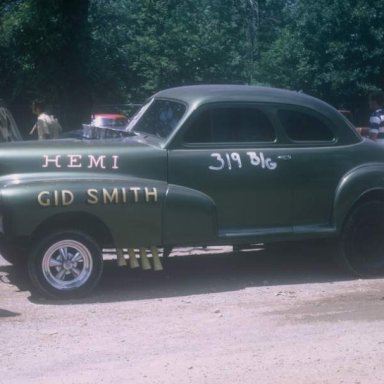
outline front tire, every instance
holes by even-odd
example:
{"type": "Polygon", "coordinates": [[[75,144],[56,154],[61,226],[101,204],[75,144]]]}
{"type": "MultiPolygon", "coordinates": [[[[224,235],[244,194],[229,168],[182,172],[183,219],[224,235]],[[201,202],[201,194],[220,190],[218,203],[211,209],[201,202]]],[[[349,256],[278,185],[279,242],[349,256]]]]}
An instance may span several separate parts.
{"type": "Polygon", "coordinates": [[[28,269],[31,280],[37,291],[47,297],[66,299],[85,295],[92,290],[99,280],[101,276],[103,268],[102,252],[100,247],[91,237],[84,233],[76,231],[66,231],[62,232],[56,232],[36,243],[31,252],[28,264],[28,269]]]}
{"type": "Polygon", "coordinates": [[[340,262],[346,269],[359,276],[366,277],[384,276],[384,202],[380,201],[369,201],[357,206],[350,215],[347,220],[342,233],[341,242],[340,262]]]}

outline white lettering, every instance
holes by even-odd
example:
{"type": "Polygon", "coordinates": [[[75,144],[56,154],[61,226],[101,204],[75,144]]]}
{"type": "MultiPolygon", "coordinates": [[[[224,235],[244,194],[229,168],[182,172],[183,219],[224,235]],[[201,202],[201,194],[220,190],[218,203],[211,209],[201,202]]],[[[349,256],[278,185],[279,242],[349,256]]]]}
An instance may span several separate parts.
{"type": "Polygon", "coordinates": [[[81,168],[82,166],[83,165],[79,162],[82,158],[82,155],[67,155],[69,159],[68,168],[81,168]]]}
{"type": "MultiPolygon", "coordinates": [[[[212,153],[211,156],[218,162],[214,165],[209,166],[209,170],[220,171],[226,169],[230,171],[234,171],[236,169],[241,169],[244,164],[240,153],[235,152],[220,154],[222,153],[212,153]]],[[[249,164],[255,167],[260,167],[263,169],[273,170],[277,168],[277,163],[270,158],[265,156],[263,152],[256,152],[250,151],[245,153],[248,155],[249,164]]]]}
{"type": "Polygon", "coordinates": [[[277,163],[272,161],[270,158],[267,158],[266,161],[266,165],[268,169],[273,170],[277,168],[277,163]]]}
{"type": "Polygon", "coordinates": [[[256,166],[258,166],[260,163],[261,162],[259,157],[257,156],[256,152],[247,152],[248,157],[249,155],[251,165],[256,166]]]}
{"type": "Polygon", "coordinates": [[[259,155],[260,156],[261,162],[261,166],[264,170],[265,166],[265,160],[264,155],[261,151],[259,155]]]}
{"type": "Polygon", "coordinates": [[[87,195],[88,197],[87,202],[90,204],[97,204],[98,202],[98,190],[96,189],[88,189],[87,191],[87,195]]]}
{"type": "Polygon", "coordinates": [[[232,166],[230,156],[227,152],[225,155],[226,157],[228,169],[231,170],[232,168],[232,166]]]}
{"type": "Polygon", "coordinates": [[[65,206],[67,206],[73,203],[74,199],[74,195],[71,191],[67,190],[63,190],[61,194],[62,205],[65,206]]]}
{"type": "Polygon", "coordinates": [[[61,155],[57,155],[52,159],[47,155],[43,155],[43,158],[45,161],[42,166],[43,168],[47,168],[49,165],[49,163],[54,163],[55,167],[57,168],[61,168],[61,164],[60,166],[59,161],[61,157],[61,155]]]}
{"type": "Polygon", "coordinates": [[[115,170],[120,169],[118,164],[119,160],[119,155],[113,155],[109,156],[105,155],[88,155],[87,159],[82,157],[84,156],[80,154],[69,154],[64,157],[63,155],[56,155],[52,156],[48,155],[43,155],[42,168],[46,168],[50,167],[57,168],[78,168],[87,167],[88,169],[93,168],[105,169],[107,168],[115,170]]]}
{"type": "Polygon", "coordinates": [[[63,206],[68,206],[72,204],[74,200],[74,195],[72,191],[68,190],[55,190],[51,192],[47,191],[43,191],[38,194],[37,198],[38,204],[44,207],[53,206],[59,206],[60,204],[63,206]]]}
{"type": "Polygon", "coordinates": [[[231,154],[231,159],[237,163],[238,168],[242,168],[242,163],[241,158],[239,154],[239,153],[234,152],[232,153],[231,154]]]}
{"type": "MultiPolygon", "coordinates": [[[[100,189],[94,188],[87,189],[85,192],[85,202],[92,205],[101,204],[106,205],[115,204],[138,203],[157,203],[159,198],[158,193],[158,189],[155,187],[144,187],[134,186],[129,188],[121,187],[117,187],[109,188],[105,187],[100,189]]],[[[62,190],[42,191],[37,194],[37,203],[42,207],[65,207],[71,205],[75,200],[75,194],[70,190],[62,190]]]]}
{"type": "Polygon", "coordinates": [[[211,157],[217,158],[216,159],[219,163],[219,165],[215,166],[209,166],[209,169],[217,171],[224,169],[225,163],[225,162],[220,153],[213,153],[212,152],[211,157]]]}
{"type": "Polygon", "coordinates": [[[59,195],[57,190],[56,189],[53,193],[54,197],[54,206],[58,206],[59,202],[59,195]]]}
{"type": "Polygon", "coordinates": [[[127,192],[126,188],[121,188],[122,193],[122,197],[123,203],[126,203],[127,201],[127,192]]]}
{"type": "Polygon", "coordinates": [[[139,200],[139,196],[138,193],[140,192],[141,188],[139,187],[130,187],[132,188],[128,188],[132,191],[133,191],[134,195],[134,201],[136,204],[139,200]]]}
{"type": "Polygon", "coordinates": [[[50,195],[49,191],[43,191],[38,194],[38,203],[42,206],[49,206],[50,204],[50,195]]]}
{"type": "Polygon", "coordinates": [[[115,155],[113,155],[112,158],[113,162],[112,167],[112,169],[117,169],[119,168],[117,162],[119,158],[119,156],[115,155]]]}
{"type": "Polygon", "coordinates": [[[277,163],[271,160],[273,159],[270,158],[265,156],[263,152],[261,152],[258,154],[255,152],[246,152],[249,157],[251,165],[256,166],[261,166],[262,168],[266,168],[270,170],[273,170],[277,168],[277,163]]]}
{"type": "Polygon", "coordinates": [[[152,192],[149,191],[149,188],[145,187],[145,197],[147,203],[148,201],[149,203],[151,196],[156,203],[157,201],[157,188],[152,188],[152,192]]]}
{"type": "Polygon", "coordinates": [[[99,167],[103,169],[105,169],[104,161],[106,157],[105,155],[98,156],[97,158],[93,155],[88,155],[89,161],[89,163],[88,168],[92,168],[94,167],[98,168],[99,167]]]}
{"type": "Polygon", "coordinates": [[[103,191],[103,198],[104,204],[110,203],[114,203],[118,204],[119,203],[118,198],[118,189],[114,187],[110,193],[106,188],[103,188],[102,193],[103,191]]]}

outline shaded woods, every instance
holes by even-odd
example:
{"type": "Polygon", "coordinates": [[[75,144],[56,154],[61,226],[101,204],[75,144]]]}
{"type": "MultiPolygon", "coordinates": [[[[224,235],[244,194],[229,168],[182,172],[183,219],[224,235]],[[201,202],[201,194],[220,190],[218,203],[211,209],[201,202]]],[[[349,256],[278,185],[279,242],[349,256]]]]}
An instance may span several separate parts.
{"type": "Polygon", "coordinates": [[[258,0],[46,0],[0,1],[0,97],[9,103],[24,133],[32,118],[28,109],[32,98],[44,98],[61,118],[64,128],[70,129],[87,120],[95,105],[108,104],[140,103],[153,92],[163,88],[185,84],[206,83],[251,83],[299,90],[323,98],[337,107],[355,110],[362,108],[369,92],[384,88],[384,24],[384,3],[376,1],[350,0],[258,0]]]}

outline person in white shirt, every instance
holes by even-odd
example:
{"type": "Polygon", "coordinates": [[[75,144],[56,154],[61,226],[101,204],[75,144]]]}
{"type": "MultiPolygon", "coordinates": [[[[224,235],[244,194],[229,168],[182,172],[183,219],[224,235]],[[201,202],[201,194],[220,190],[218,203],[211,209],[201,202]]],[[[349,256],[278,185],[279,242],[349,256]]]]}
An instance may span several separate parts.
{"type": "Polygon", "coordinates": [[[57,119],[52,115],[48,115],[45,111],[45,106],[43,102],[38,100],[34,100],[32,104],[32,112],[37,116],[37,120],[30,133],[31,136],[37,129],[38,139],[40,140],[49,139],[53,139],[58,138],[62,130],[61,126],[57,119]]]}

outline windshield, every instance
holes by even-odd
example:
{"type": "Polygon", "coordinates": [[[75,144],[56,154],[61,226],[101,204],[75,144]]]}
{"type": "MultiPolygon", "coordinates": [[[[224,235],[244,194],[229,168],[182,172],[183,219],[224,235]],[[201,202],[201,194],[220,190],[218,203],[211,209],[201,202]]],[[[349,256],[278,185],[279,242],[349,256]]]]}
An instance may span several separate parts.
{"type": "Polygon", "coordinates": [[[143,133],[153,135],[162,138],[167,138],[177,125],[184,114],[186,109],[185,105],[179,102],[157,99],[152,99],[146,104],[145,104],[133,118],[128,126],[128,130],[138,133],[143,133]]]}

